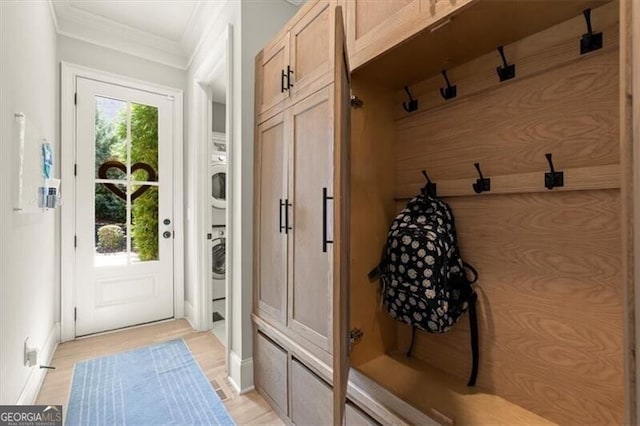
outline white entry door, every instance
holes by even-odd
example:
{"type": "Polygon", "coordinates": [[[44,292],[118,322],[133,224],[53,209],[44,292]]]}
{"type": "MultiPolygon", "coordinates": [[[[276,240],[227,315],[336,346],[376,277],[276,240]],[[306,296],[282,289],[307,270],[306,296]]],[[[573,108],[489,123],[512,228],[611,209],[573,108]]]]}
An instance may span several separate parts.
{"type": "Polygon", "coordinates": [[[157,94],[83,78],[77,78],[76,215],[76,253],[77,277],[75,285],[76,314],[76,336],[80,336],[174,317],[173,248],[173,208],[171,143],[173,136],[172,98],[157,94]]]}

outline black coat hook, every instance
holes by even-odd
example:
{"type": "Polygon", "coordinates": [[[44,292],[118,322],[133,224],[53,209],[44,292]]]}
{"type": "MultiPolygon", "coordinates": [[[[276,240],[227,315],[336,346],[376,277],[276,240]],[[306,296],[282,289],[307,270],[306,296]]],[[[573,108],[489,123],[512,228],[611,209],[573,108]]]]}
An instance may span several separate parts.
{"type": "Polygon", "coordinates": [[[418,108],[418,100],[413,98],[412,95],[409,90],[408,86],[405,86],[404,89],[408,96],[409,96],[409,100],[408,104],[405,102],[403,102],[403,108],[408,112],[412,112],[417,110],[418,108]]]}
{"type": "Polygon", "coordinates": [[[442,74],[444,78],[447,85],[448,86],[444,88],[440,88],[440,92],[442,97],[446,100],[453,98],[457,96],[457,86],[455,85],[451,86],[449,79],[448,79],[446,70],[442,70],[442,74]]]}
{"type": "Polygon", "coordinates": [[[499,66],[496,68],[499,78],[501,82],[515,78],[515,64],[508,64],[504,52],[504,46],[500,46],[497,48],[503,62],[503,66],[499,66]]]}
{"type": "Polygon", "coordinates": [[[552,159],[552,154],[548,152],[545,156],[549,164],[550,172],[545,173],[545,187],[550,190],[556,187],[564,187],[564,177],[562,171],[555,171],[552,159]]]}
{"type": "Polygon", "coordinates": [[[437,185],[431,181],[426,171],[422,170],[423,175],[427,181],[427,182],[423,188],[421,189],[421,193],[428,196],[433,197],[437,197],[437,185]]]}
{"type": "Polygon", "coordinates": [[[472,186],[475,192],[478,193],[487,192],[491,190],[491,185],[490,178],[484,178],[484,177],[480,168],[480,163],[473,163],[479,175],[479,177],[476,181],[472,186]]]}
{"type": "Polygon", "coordinates": [[[585,54],[595,50],[601,49],[603,46],[603,36],[602,32],[598,33],[593,33],[591,21],[591,10],[590,8],[583,11],[587,27],[587,33],[583,35],[580,41],[580,53],[585,54]]]}

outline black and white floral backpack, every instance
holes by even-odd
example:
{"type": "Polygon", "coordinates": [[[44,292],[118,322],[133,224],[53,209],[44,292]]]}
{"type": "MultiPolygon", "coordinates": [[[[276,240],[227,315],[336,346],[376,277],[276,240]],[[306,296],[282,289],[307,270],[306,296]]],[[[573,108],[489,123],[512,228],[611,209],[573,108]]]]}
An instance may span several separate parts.
{"type": "Polygon", "coordinates": [[[454,218],[450,208],[445,202],[424,192],[411,200],[390,225],[380,265],[370,273],[370,278],[380,277],[382,301],[389,314],[396,319],[412,326],[412,340],[407,356],[411,354],[416,328],[431,333],[443,333],[448,331],[468,309],[470,322],[472,357],[472,370],[468,384],[474,387],[478,368],[478,331],[475,305],[477,297],[472,285],[477,279],[477,271],[462,261],[458,246],[454,218]],[[467,271],[472,272],[473,278],[468,278],[467,271]]]}

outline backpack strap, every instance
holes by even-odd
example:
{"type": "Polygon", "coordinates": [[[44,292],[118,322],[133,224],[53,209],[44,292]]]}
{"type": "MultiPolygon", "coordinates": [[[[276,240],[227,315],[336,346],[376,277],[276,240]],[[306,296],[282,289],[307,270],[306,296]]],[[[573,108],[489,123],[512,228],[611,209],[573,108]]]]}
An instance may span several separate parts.
{"type": "Polygon", "coordinates": [[[469,301],[469,306],[468,310],[469,314],[470,334],[471,339],[472,361],[472,369],[468,383],[468,386],[475,386],[478,372],[479,356],[478,328],[478,324],[476,307],[477,295],[473,292],[469,301]]]}
{"type": "Polygon", "coordinates": [[[416,328],[415,326],[412,326],[412,330],[411,339],[410,345],[406,355],[407,357],[411,357],[411,355],[415,340],[416,328]]]}

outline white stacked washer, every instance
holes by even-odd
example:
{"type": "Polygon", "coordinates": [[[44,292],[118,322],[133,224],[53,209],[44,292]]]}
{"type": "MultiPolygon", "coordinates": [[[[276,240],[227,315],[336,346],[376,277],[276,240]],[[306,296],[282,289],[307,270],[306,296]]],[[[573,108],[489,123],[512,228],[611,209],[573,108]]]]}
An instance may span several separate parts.
{"type": "Polygon", "coordinates": [[[227,187],[226,183],[227,161],[225,152],[216,151],[212,155],[211,172],[212,236],[212,293],[213,331],[221,342],[225,343],[226,294],[225,287],[226,265],[226,197],[227,187]]]}

